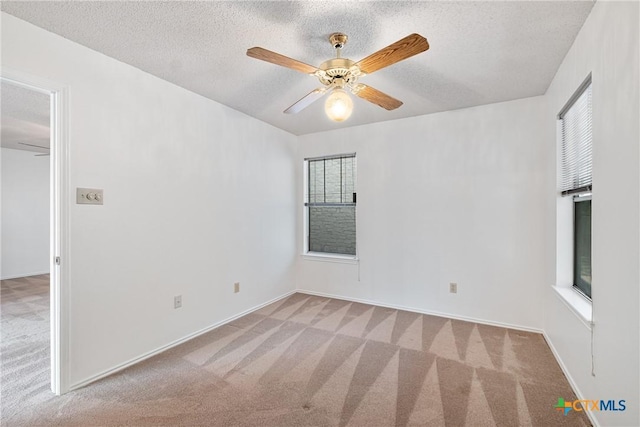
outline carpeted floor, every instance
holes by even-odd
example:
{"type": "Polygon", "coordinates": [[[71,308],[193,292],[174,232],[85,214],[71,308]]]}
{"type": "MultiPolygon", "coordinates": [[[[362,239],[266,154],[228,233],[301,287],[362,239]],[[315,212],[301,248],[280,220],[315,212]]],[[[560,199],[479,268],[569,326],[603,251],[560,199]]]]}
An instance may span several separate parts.
{"type": "Polygon", "coordinates": [[[176,426],[440,426],[535,426],[590,425],[583,414],[572,411],[566,417],[553,407],[559,398],[576,399],[572,390],[541,335],[333,299],[297,294],[239,319],[126,370],[62,397],[54,397],[48,390],[48,322],[39,277],[2,282],[2,424],[16,426],[49,425],[74,426],[153,425],[176,426]]]}
{"type": "Polygon", "coordinates": [[[5,415],[22,411],[25,405],[41,402],[43,398],[53,397],[50,388],[50,363],[49,274],[0,281],[0,316],[1,320],[0,335],[0,371],[1,425],[5,423],[5,415]]]}

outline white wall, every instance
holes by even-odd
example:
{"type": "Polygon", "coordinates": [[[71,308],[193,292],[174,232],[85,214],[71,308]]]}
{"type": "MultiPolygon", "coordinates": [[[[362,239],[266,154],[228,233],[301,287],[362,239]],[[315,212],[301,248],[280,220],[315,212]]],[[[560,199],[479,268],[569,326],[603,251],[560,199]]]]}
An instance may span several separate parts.
{"type": "Polygon", "coordinates": [[[600,425],[640,425],[640,410],[638,406],[640,377],[639,325],[640,293],[640,230],[639,226],[640,136],[639,16],[640,12],[638,2],[597,2],[556,75],[545,97],[548,105],[544,121],[550,168],[546,194],[547,242],[547,263],[544,294],[545,319],[544,329],[579,391],[586,399],[625,399],[628,407],[624,412],[593,412],[600,425]],[[556,254],[556,234],[563,234],[563,224],[556,220],[555,171],[556,159],[555,116],[590,72],[592,75],[593,99],[593,183],[592,244],[594,344],[595,377],[591,376],[591,332],[560,300],[550,286],[563,279],[556,279],[556,259],[563,256],[561,249],[556,254]]]}
{"type": "Polygon", "coordinates": [[[1,148],[1,195],[2,201],[1,224],[1,246],[0,277],[4,279],[49,273],[49,156],[34,156],[35,153],[20,150],[1,148]]]}
{"type": "Polygon", "coordinates": [[[2,18],[2,66],[67,85],[69,92],[70,187],[104,188],[104,206],[70,205],[70,260],[70,280],[65,285],[69,292],[69,378],[72,385],[294,289],[292,270],[295,251],[294,150],[295,136],[3,13],[2,18]],[[174,311],[173,296],[183,295],[183,308],[174,311]],[[233,282],[241,281],[241,293],[233,294],[233,282]]]}
{"type": "MultiPolygon", "coordinates": [[[[421,310],[537,329],[542,329],[541,286],[544,281],[545,242],[544,235],[546,152],[540,125],[544,117],[545,104],[542,97],[531,98],[304,136],[300,137],[297,162],[298,182],[302,182],[303,158],[350,152],[357,152],[357,230],[360,265],[313,261],[298,257],[297,282],[300,289],[403,306],[421,310]],[[449,282],[458,282],[458,294],[449,294],[449,282]]],[[[298,186],[298,254],[302,253],[302,218],[303,188],[298,186]]]]}

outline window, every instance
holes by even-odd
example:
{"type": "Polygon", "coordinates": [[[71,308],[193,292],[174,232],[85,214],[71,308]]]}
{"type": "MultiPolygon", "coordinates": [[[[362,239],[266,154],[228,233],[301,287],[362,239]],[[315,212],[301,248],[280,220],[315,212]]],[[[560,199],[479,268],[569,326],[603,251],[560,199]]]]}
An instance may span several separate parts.
{"type": "Polygon", "coordinates": [[[591,298],[591,199],[583,200],[583,197],[576,197],[574,200],[574,267],[573,271],[574,275],[574,286],[581,292],[591,298]]]}
{"type": "Polygon", "coordinates": [[[592,185],[592,93],[590,77],[580,88],[563,109],[558,117],[561,123],[562,153],[561,165],[562,177],[560,189],[562,196],[573,198],[573,287],[591,299],[591,212],[592,201],[591,197],[592,185]]]}
{"type": "Polygon", "coordinates": [[[339,155],[305,160],[306,194],[305,200],[306,226],[306,252],[356,256],[356,163],[355,154],[339,155]]]}

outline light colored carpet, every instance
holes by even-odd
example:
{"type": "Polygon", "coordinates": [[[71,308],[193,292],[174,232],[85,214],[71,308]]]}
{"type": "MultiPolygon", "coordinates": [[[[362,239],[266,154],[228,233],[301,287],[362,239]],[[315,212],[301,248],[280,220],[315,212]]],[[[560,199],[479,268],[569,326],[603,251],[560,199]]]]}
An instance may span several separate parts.
{"type": "Polygon", "coordinates": [[[0,292],[1,303],[0,316],[1,320],[0,335],[0,390],[2,425],[5,420],[5,415],[21,412],[25,406],[37,404],[55,396],[50,391],[50,362],[49,275],[34,276],[1,281],[0,292]]]}
{"type": "Polygon", "coordinates": [[[32,318],[43,314],[27,314],[14,294],[24,291],[27,299],[35,295],[23,286],[3,283],[2,425],[40,425],[89,426],[133,425],[196,426],[494,426],[577,426],[590,425],[584,414],[572,412],[565,416],[554,408],[559,397],[574,401],[575,396],[541,335],[298,293],[241,318],[124,371],[60,398],[41,388],[43,377],[38,371],[49,362],[42,344],[25,344],[28,337],[41,335],[30,330],[46,323],[32,318]],[[34,369],[37,354],[47,362],[34,369]],[[25,330],[3,333],[5,328],[17,326],[25,330]]]}

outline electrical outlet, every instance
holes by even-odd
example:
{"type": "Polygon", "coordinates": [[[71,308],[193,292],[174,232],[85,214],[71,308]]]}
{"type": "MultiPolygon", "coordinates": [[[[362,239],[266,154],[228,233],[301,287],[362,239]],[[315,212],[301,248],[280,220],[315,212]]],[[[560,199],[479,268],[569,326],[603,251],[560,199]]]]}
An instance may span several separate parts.
{"type": "Polygon", "coordinates": [[[174,297],[174,309],[177,309],[182,307],[182,296],[180,295],[174,297]]]}
{"type": "Polygon", "coordinates": [[[450,283],[449,286],[449,292],[454,294],[457,293],[457,287],[458,287],[457,283],[450,283]]]}
{"type": "Polygon", "coordinates": [[[235,282],[234,285],[234,293],[236,293],[240,292],[240,284],[239,282],[235,282]]]}

